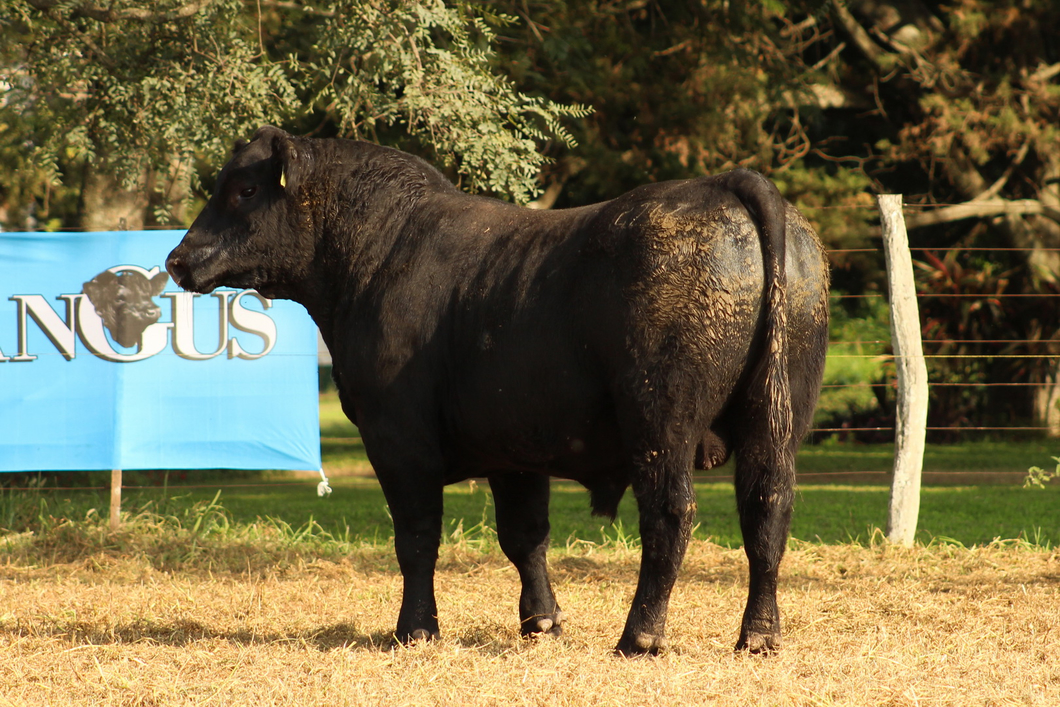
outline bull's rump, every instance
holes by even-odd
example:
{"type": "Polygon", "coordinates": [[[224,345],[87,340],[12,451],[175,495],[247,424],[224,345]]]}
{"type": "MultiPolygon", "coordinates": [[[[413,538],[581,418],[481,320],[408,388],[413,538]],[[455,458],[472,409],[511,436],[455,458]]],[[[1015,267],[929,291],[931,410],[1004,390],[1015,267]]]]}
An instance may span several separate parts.
{"type": "MultiPolygon", "coordinates": [[[[693,181],[649,186],[587,212],[572,212],[565,224],[563,212],[546,216],[538,230],[548,245],[530,256],[516,233],[512,245],[521,249],[518,267],[501,278],[493,267],[491,277],[520,285],[481,290],[475,302],[457,307],[459,328],[452,338],[451,367],[442,411],[451,445],[451,466],[459,477],[501,469],[536,469],[584,481],[609,473],[629,459],[629,407],[671,419],[693,443],[717,424],[760,356],[764,281],[761,241],[754,221],[734,195],[693,181]]],[[[789,206],[787,272],[803,296],[790,298],[789,318],[797,335],[824,305],[814,284],[825,278],[821,246],[805,221],[789,206]]]]}

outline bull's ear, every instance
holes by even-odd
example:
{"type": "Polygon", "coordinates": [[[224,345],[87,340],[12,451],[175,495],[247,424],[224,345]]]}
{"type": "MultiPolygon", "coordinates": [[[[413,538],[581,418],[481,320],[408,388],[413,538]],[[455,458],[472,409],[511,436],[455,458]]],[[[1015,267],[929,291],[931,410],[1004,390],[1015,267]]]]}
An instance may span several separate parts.
{"type": "Polygon", "coordinates": [[[94,279],[83,283],[82,293],[86,295],[90,301],[94,301],[97,294],[99,294],[102,288],[102,287],[95,278],[94,279]]]}
{"type": "Polygon", "coordinates": [[[149,280],[150,295],[152,297],[161,295],[168,281],[168,276],[167,272],[163,271],[157,274],[149,280]]]}
{"type": "Polygon", "coordinates": [[[279,168],[278,178],[280,186],[289,194],[297,194],[306,176],[308,157],[288,134],[274,136],[273,141],[274,155],[279,168]]]}
{"type": "Polygon", "coordinates": [[[94,301],[95,296],[99,294],[103,294],[106,290],[111,288],[117,283],[117,276],[109,270],[105,270],[97,275],[91,280],[83,283],[83,287],[82,292],[88,296],[90,301],[94,301]]]}
{"type": "Polygon", "coordinates": [[[118,283],[118,276],[109,270],[105,270],[84,284],[81,289],[88,297],[88,301],[94,304],[107,298],[107,291],[113,289],[118,283]]]}
{"type": "Polygon", "coordinates": [[[232,152],[233,156],[243,149],[249,143],[244,139],[241,138],[234,141],[233,148],[232,152]]]}

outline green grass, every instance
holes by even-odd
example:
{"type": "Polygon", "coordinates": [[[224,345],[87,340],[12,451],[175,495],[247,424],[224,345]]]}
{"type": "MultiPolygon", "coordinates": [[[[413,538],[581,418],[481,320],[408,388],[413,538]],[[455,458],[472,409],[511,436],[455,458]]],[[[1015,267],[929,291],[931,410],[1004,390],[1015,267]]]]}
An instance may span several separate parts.
{"type": "MultiPolygon", "coordinates": [[[[333,495],[319,499],[315,492],[316,481],[275,474],[259,478],[232,477],[216,472],[170,476],[168,487],[159,486],[160,474],[130,474],[123,500],[127,515],[145,514],[184,526],[200,510],[208,506],[213,529],[267,527],[286,538],[311,537],[377,545],[390,543],[392,528],[383,494],[374,478],[364,473],[368,461],[355,429],[344,417],[333,394],[322,396],[321,423],[325,469],[332,473],[333,495]],[[335,472],[352,466],[362,470],[357,476],[335,472]]],[[[930,445],[925,456],[925,485],[922,491],[918,539],[924,543],[943,541],[967,546],[988,544],[996,540],[1017,540],[1044,547],[1060,546],[1060,484],[1041,489],[1025,489],[1019,484],[1029,465],[1049,465],[1057,445],[1044,441],[1028,442],[978,442],[948,446],[930,445]]],[[[870,543],[886,524],[889,489],[883,475],[892,466],[892,445],[827,444],[803,447],[798,458],[800,481],[792,526],[792,538],[815,543],[870,543]]],[[[86,519],[103,524],[108,502],[106,491],[0,491],[0,530],[8,533],[40,530],[86,519]]],[[[630,493],[623,499],[615,524],[590,514],[588,493],[576,483],[554,481],[551,510],[553,544],[637,542],[637,507],[630,493]]],[[[699,511],[696,535],[733,548],[741,545],[729,466],[696,482],[699,511]]],[[[448,541],[492,538],[493,506],[487,483],[467,482],[446,488],[444,534],[448,541]]]]}
{"type": "MultiPolygon", "coordinates": [[[[292,535],[305,528],[353,543],[388,544],[393,532],[383,495],[374,479],[340,479],[333,482],[334,492],[329,498],[317,498],[313,484],[268,483],[256,488],[222,487],[217,503],[229,526],[246,527],[261,523],[283,528],[292,535]]],[[[1033,489],[995,484],[986,486],[943,486],[923,488],[918,538],[921,542],[944,541],[970,546],[1017,539],[1042,547],[1060,546],[1060,487],[1033,489]]],[[[815,543],[868,543],[886,523],[889,488],[879,485],[805,484],[798,489],[791,537],[815,543]]],[[[554,483],[551,513],[554,546],[579,541],[602,543],[637,541],[637,509],[630,493],[622,502],[616,523],[590,515],[588,493],[574,483],[554,483]]],[[[0,525],[12,531],[33,530],[44,524],[106,515],[106,498],[102,492],[47,492],[7,492],[0,496],[0,525]]],[[[490,537],[494,526],[492,498],[484,485],[463,483],[446,488],[444,535],[449,540],[490,537]]],[[[696,483],[699,512],[695,535],[733,548],[741,545],[732,486],[727,482],[696,483]]],[[[169,518],[188,514],[188,508],[209,504],[218,491],[204,488],[178,489],[169,490],[177,495],[163,499],[161,489],[126,490],[124,505],[131,515],[145,509],[169,518]]]]}
{"type": "MultiPolygon", "coordinates": [[[[947,474],[953,474],[954,483],[965,485],[977,476],[988,482],[1020,483],[1030,466],[1054,467],[1053,456],[1060,454],[1060,441],[1037,440],[999,441],[979,440],[962,444],[928,445],[924,460],[924,471],[932,483],[947,483],[947,474]]],[[[818,474],[841,474],[845,477],[864,475],[869,483],[880,483],[879,474],[889,473],[893,465],[893,444],[841,443],[833,439],[817,445],[804,444],[798,454],[796,466],[802,478],[816,482],[818,474]]],[[[320,411],[323,461],[326,469],[367,463],[367,458],[356,429],[343,414],[335,393],[322,394],[320,411]]],[[[712,479],[728,479],[732,473],[732,463],[701,476],[712,479]]]]}
{"type": "MultiPolygon", "coordinates": [[[[1053,441],[1039,439],[1023,441],[995,441],[983,440],[947,445],[931,444],[925,449],[924,474],[981,474],[987,477],[997,474],[1025,475],[1030,466],[1053,466],[1052,456],[1060,453],[1060,440],[1053,441]]],[[[800,449],[796,464],[800,474],[829,473],[890,472],[893,466],[893,444],[863,444],[830,442],[814,445],[806,444],[800,449]]],[[[1022,477],[1009,480],[1022,484],[1022,477]]],[[[935,482],[945,481],[945,477],[939,476],[935,482]]]]}

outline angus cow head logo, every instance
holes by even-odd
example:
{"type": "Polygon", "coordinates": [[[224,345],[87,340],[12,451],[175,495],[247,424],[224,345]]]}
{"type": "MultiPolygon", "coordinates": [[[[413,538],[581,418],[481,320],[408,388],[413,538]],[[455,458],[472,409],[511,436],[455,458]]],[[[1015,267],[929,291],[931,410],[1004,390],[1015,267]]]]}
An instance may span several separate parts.
{"type": "Polygon", "coordinates": [[[150,278],[134,270],[123,270],[116,273],[107,269],[83,284],[83,292],[91,302],[113,339],[123,347],[132,347],[140,345],[144,330],[159,320],[162,310],[151,298],[161,295],[168,280],[168,274],[163,271],[150,278]]]}

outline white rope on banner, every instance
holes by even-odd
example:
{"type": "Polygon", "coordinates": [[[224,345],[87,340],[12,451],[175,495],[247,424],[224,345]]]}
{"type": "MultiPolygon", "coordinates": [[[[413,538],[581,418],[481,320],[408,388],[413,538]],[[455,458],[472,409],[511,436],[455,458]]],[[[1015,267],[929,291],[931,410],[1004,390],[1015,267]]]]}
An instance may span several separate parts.
{"type": "Polygon", "coordinates": [[[322,480],[317,486],[317,493],[318,497],[324,497],[329,495],[332,493],[332,489],[322,467],[319,470],[322,480]]]}

